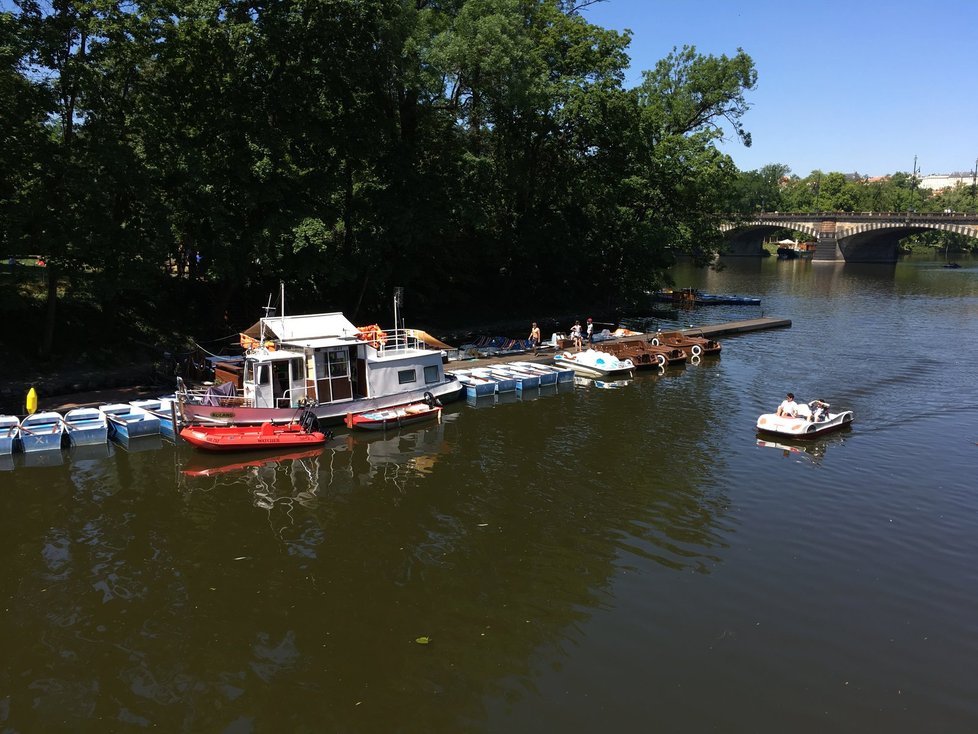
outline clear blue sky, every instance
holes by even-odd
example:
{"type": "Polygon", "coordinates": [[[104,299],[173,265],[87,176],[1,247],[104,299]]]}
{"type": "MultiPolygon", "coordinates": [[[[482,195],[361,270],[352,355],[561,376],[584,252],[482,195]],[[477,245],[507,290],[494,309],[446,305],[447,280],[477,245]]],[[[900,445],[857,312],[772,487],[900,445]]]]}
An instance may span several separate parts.
{"type": "Polygon", "coordinates": [[[629,51],[632,63],[626,86],[637,86],[643,70],[650,69],[674,48],[692,44],[701,55],[735,55],[739,46],[753,58],[758,74],[758,86],[746,96],[751,108],[742,120],[754,141],[747,149],[734,137],[722,146],[741,170],[753,170],[770,163],[783,163],[802,178],[815,169],[876,175],[912,170],[915,154],[921,174],[973,171],[978,154],[978,0],[812,0],[606,0],[581,11],[586,20],[609,29],[629,29],[634,33],[629,51]]]}

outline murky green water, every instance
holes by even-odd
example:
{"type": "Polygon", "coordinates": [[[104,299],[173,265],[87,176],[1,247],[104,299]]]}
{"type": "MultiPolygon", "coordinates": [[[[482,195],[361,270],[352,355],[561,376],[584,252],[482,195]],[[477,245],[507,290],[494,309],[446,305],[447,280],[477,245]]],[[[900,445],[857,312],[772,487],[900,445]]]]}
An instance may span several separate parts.
{"type": "Polygon", "coordinates": [[[450,405],[443,424],[384,436],[339,435],[327,450],[266,464],[227,468],[258,457],[211,458],[166,443],[64,455],[61,464],[0,470],[0,652],[0,731],[455,732],[627,731],[968,732],[978,729],[978,569],[977,262],[953,272],[921,259],[892,266],[852,266],[730,259],[722,271],[679,270],[677,284],[762,297],[762,308],[712,307],[682,315],[691,324],[761,316],[790,317],[793,328],[726,338],[722,357],[661,374],[642,375],[621,390],[570,388],[500,405],[450,405]],[[786,390],[856,411],[852,431],[783,450],[756,445],[756,415],[773,410],[786,390]]]}

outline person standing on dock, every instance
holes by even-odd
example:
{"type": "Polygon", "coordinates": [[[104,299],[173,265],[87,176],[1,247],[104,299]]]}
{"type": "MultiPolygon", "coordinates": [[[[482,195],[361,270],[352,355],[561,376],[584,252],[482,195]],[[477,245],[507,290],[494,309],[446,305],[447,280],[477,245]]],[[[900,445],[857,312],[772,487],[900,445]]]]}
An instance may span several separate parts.
{"type": "Polygon", "coordinates": [[[574,345],[577,352],[582,351],[582,328],[579,320],[577,320],[571,328],[570,333],[574,345]]]}
{"type": "Polygon", "coordinates": [[[536,322],[533,322],[531,328],[529,339],[534,354],[536,354],[541,340],[541,332],[536,322]]]}
{"type": "Polygon", "coordinates": [[[593,345],[593,320],[590,316],[587,319],[586,336],[590,349],[593,345]]]}

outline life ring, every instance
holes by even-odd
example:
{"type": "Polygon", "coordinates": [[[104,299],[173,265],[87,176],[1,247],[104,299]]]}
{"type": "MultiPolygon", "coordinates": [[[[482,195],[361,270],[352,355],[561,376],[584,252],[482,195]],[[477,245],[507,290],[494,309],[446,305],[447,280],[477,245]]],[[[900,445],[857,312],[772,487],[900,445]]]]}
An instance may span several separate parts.
{"type": "Polygon", "coordinates": [[[358,327],[358,338],[366,342],[375,349],[379,349],[381,346],[386,344],[387,336],[376,323],[368,326],[358,327]]]}
{"type": "Polygon", "coordinates": [[[694,344],[691,348],[691,352],[693,356],[698,357],[702,354],[703,350],[699,344],[694,344]]]}
{"type": "Polygon", "coordinates": [[[664,354],[656,354],[656,361],[660,367],[665,367],[668,361],[664,354]]]}
{"type": "Polygon", "coordinates": [[[658,337],[653,337],[650,341],[650,343],[654,346],[660,346],[660,341],[658,337]]]}

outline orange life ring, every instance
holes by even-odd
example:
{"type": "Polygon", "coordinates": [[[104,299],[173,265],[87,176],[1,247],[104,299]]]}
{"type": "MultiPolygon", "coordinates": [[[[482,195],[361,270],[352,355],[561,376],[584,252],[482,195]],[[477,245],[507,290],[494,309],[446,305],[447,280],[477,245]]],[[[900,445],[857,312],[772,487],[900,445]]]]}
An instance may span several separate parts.
{"type": "Polygon", "coordinates": [[[376,324],[362,327],[358,327],[358,338],[365,341],[375,349],[379,349],[381,345],[386,344],[387,336],[385,332],[376,324]]]}

